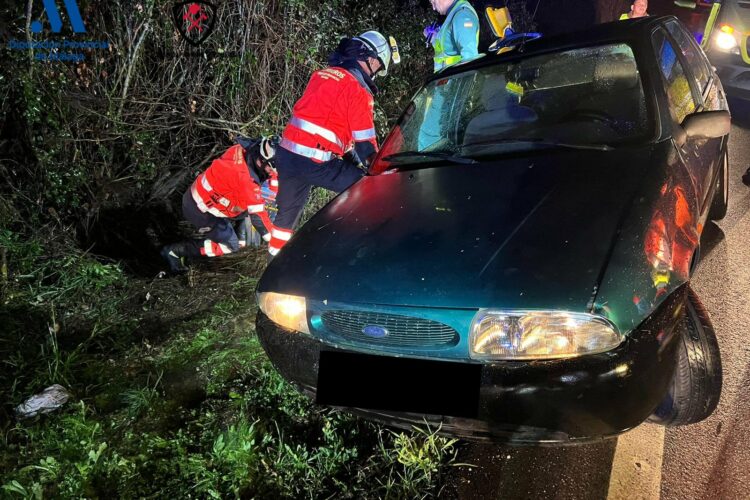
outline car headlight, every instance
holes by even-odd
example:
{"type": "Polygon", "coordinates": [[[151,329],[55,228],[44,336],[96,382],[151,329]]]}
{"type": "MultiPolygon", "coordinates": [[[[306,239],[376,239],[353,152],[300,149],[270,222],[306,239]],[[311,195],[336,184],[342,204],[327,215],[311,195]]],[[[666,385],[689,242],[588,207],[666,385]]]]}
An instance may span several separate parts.
{"type": "Polygon", "coordinates": [[[735,35],[735,31],[733,27],[729,25],[723,25],[717,33],[715,40],[716,47],[723,51],[736,53],[739,54],[739,44],[735,35]]]}
{"type": "Polygon", "coordinates": [[[302,297],[271,292],[263,292],[257,294],[258,304],[261,311],[273,322],[285,328],[308,334],[310,333],[307,320],[307,314],[306,299],[302,297]]]}
{"type": "Polygon", "coordinates": [[[526,360],[566,358],[607,351],[619,345],[623,339],[614,325],[604,318],[590,314],[553,311],[509,311],[480,309],[472,321],[470,332],[470,354],[472,358],[484,360],[526,360]]]}

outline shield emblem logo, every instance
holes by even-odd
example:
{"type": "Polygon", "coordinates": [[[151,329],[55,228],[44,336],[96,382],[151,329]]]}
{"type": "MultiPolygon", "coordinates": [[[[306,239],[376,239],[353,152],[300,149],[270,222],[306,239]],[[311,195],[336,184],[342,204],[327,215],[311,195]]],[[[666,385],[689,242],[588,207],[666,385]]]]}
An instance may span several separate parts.
{"type": "Polygon", "coordinates": [[[210,34],[213,30],[216,18],[216,6],[206,1],[184,1],[174,5],[173,10],[173,20],[178,31],[184,40],[195,47],[199,46],[210,34]]]}

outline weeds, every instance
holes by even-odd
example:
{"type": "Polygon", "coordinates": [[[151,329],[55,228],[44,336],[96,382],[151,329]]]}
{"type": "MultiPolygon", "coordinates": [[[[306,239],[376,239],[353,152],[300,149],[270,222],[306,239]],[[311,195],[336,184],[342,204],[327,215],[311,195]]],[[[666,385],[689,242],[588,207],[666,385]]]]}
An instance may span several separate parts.
{"type": "MultiPolygon", "coordinates": [[[[450,459],[448,444],[416,434],[393,435],[349,415],[316,408],[278,375],[261,349],[253,331],[255,274],[211,277],[198,273],[190,288],[178,280],[147,281],[128,276],[118,264],[78,247],[90,237],[103,208],[127,209],[153,199],[168,203],[194,173],[237,134],[279,133],[312,70],[318,69],[341,36],[386,26],[412,55],[411,70],[390,75],[377,102],[375,121],[383,134],[432,65],[419,35],[427,17],[416,2],[381,2],[375,14],[368,5],[351,2],[272,1],[264,3],[241,1],[222,4],[206,50],[237,52],[238,56],[210,58],[182,57],[183,47],[170,19],[171,3],[148,1],[136,8],[82,1],[88,22],[111,41],[112,47],[134,47],[147,22],[150,28],[139,53],[104,50],[71,72],[54,65],[30,65],[25,53],[12,54],[0,72],[1,120],[18,126],[5,128],[0,145],[0,286],[0,410],[0,486],[5,496],[31,498],[127,497],[376,497],[421,496],[432,493],[441,465],[450,459]],[[30,395],[58,381],[73,393],[72,401],[55,413],[15,423],[11,409],[30,395]],[[177,56],[164,58],[164,48],[177,56]],[[380,484],[373,477],[390,478],[380,484]]],[[[16,6],[0,7],[12,36],[24,38],[23,14],[16,6]]],[[[304,221],[333,196],[320,189],[313,191],[304,221]]],[[[38,2],[32,16],[42,15],[38,2]]]]}
{"type": "Polygon", "coordinates": [[[26,397],[57,381],[70,389],[74,399],[58,412],[13,424],[0,418],[0,429],[7,445],[0,450],[0,483],[3,495],[20,498],[141,497],[262,497],[266,498],[371,497],[398,498],[434,495],[442,468],[453,460],[454,442],[425,431],[393,434],[347,414],[318,408],[286,382],[271,365],[254,334],[254,289],[258,279],[243,274],[222,276],[223,299],[216,302],[197,291],[193,301],[194,315],[173,321],[160,314],[176,314],[162,308],[164,298],[189,291],[178,281],[144,282],[125,276],[117,265],[100,262],[85,253],[65,250],[6,231],[1,239],[10,257],[7,292],[0,318],[12,334],[0,338],[5,415],[26,397]],[[165,334],[154,339],[139,336],[156,320],[167,325],[165,334]],[[145,312],[142,300],[148,294],[149,306],[145,312]]]}
{"type": "Polygon", "coordinates": [[[413,434],[409,435],[405,433],[391,433],[394,439],[392,449],[381,447],[384,456],[390,459],[395,458],[397,462],[403,466],[402,470],[396,472],[398,481],[393,481],[393,476],[389,475],[388,480],[380,484],[385,487],[387,497],[395,496],[399,497],[403,496],[418,497],[425,491],[429,491],[430,485],[434,484],[437,475],[444,464],[454,462],[456,455],[456,451],[454,447],[458,440],[446,438],[438,435],[439,429],[432,430],[416,427],[413,434]]]}
{"type": "Polygon", "coordinates": [[[28,304],[40,307],[54,305],[84,304],[93,300],[104,290],[110,291],[123,281],[124,276],[118,264],[102,263],[71,245],[57,247],[51,238],[32,237],[5,229],[0,231],[0,246],[6,250],[8,263],[5,272],[14,285],[11,292],[3,298],[3,305],[7,306],[16,303],[28,304]]]}
{"type": "MultiPolygon", "coordinates": [[[[247,423],[241,414],[240,420],[236,425],[232,425],[214,441],[210,456],[212,461],[222,472],[219,481],[230,485],[231,493],[237,496],[243,491],[247,490],[256,481],[253,471],[257,469],[257,465],[261,457],[261,453],[256,443],[255,423],[247,423]]],[[[208,492],[216,498],[222,497],[218,491],[214,490],[208,492]]]]}
{"type": "MultiPolygon", "coordinates": [[[[126,279],[118,265],[100,262],[71,245],[52,238],[30,237],[8,230],[0,230],[0,245],[5,251],[7,259],[7,281],[0,306],[0,320],[5,334],[0,337],[0,399],[7,405],[20,403],[21,398],[57,382],[69,387],[85,372],[99,362],[88,351],[103,350],[117,338],[116,331],[128,323],[122,313],[123,289],[126,279]]],[[[0,406],[0,424],[3,411],[0,406]]]]}
{"type": "MultiPolygon", "coordinates": [[[[127,277],[110,280],[109,276],[85,272],[74,275],[108,280],[102,290],[119,292],[97,294],[93,300],[80,293],[68,293],[95,311],[107,311],[120,325],[93,320],[77,341],[70,344],[69,331],[77,321],[88,322],[89,312],[77,302],[67,302],[78,316],[62,313],[56,305],[35,306],[37,327],[43,332],[27,358],[19,353],[19,344],[4,346],[4,365],[16,371],[11,390],[15,401],[56,379],[72,389],[74,401],[56,413],[2,427],[7,447],[0,454],[0,485],[5,495],[18,498],[119,496],[140,497],[164,496],[214,498],[253,497],[271,498],[366,497],[402,498],[434,494],[441,468],[451,461],[454,442],[426,432],[390,433],[348,414],[318,408],[286,382],[271,365],[253,332],[254,306],[252,298],[256,280],[240,275],[226,285],[227,295],[195,316],[173,324],[160,343],[140,342],[132,334],[146,326],[127,319],[129,306],[141,311],[141,304],[130,299],[132,289],[147,290],[155,304],[172,289],[161,290],[153,282],[145,286],[127,277]],[[183,391],[195,391],[195,396],[184,396],[183,391]]],[[[43,285],[57,287],[57,281],[43,285]]]]}
{"type": "Polygon", "coordinates": [[[93,419],[91,408],[81,401],[70,411],[49,426],[28,432],[28,436],[34,440],[34,444],[47,454],[34,463],[20,468],[17,472],[16,477],[2,484],[4,490],[27,497],[41,498],[40,492],[65,497],[87,496],[102,488],[103,484],[109,483],[122,474],[127,474],[132,468],[130,462],[109,449],[101,424],[93,419]]]}
{"type": "Polygon", "coordinates": [[[163,372],[161,372],[152,387],[147,384],[145,387],[128,389],[122,395],[122,403],[126,406],[128,415],[131,419],[135,419],[143,413],[148,411],[154,404],[160,396],[157,388],[162,378],[163,372]]]}

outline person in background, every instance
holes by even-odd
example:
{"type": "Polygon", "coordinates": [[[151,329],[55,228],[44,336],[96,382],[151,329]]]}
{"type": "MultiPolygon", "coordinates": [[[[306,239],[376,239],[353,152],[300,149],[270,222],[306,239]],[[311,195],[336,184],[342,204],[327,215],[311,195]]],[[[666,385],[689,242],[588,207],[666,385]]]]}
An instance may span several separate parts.
{"type": "Polygon", "coordinates": [[[634,18],[645,17],[649,15],[647,11],[648,7],[648,0],[636,0],[632,3],[630,12],[625,13],[620,16],[620,20],[632,19],[634,18]]]}
{"type": "Polygon", "coordinates": [[[261,194],[261,186],[266,180],[276,178],[272,161],[274,154],[274,141],[268,138],[256,139],[239,138],[236,144],[232,146],[219,158],[213,161],[207,170],[200,174],[183,196],[182,203],[183,217],[196,228],[201,237],[163,246],[161,253],[172,273],[186,272],[185,258],[216,257],[238,251],[241,245],[232,223],[250,214],[253,225],[266,241],[270,241],[273,225],[265,209],[265,201],[261,194]]]}
{"type": "Polygon", "coordinates": [[[439,27],[433,25],[427,28],[424,33],[429,44],[433,46],[435,52],[434,59],[434,71],[436,72],[448,66],[474,58],[478,56],[479,30],[479,19],[475,10],[467,0],[430,0],[433,9],[441,15],[446,15],[445,22],[439,27]]]}
{"type": "Polygon", "coordinates": [[[378,91],[373,79],[379,75],[386,75],[391,62],[398,63],[396,42],[392,37],[388,40],[378,31],[369,31],[355,37],[342,39],[334,53],[329,58],[329,67],[313,73],[303,95],[294,106],[292,116],[285,129],[276,155],[279,178],[279,189],[276,199],[278,209],[269,246],[270,257],[275,256],[291,237],[296,224],[313,186],[321,187],[339,193],[358,181],[365,173],[365,166],[378,150],[377,138],[374,123],[374,96],[378,91]]]}
{"type": "MultiPolygon", "coordinates": [[[[426,28],[423,33],[427,39],[427,44],[434,47],[434,71],[437,72],[449,66],[472,59],[478,56],[479,33],[479,18],[471,4],[466,0],[430,0],[433,9],[441,15],[446,15],[445,20],[442,25],[438,26],[434,23],[426,28]]],[[[420,130],[418,140],[418,147],[420,151],[426,150],[439,143],[441,136],[440,130],[443,111],[443,105],[447,97],[453,95],[457,90],[452,82],[434,93],[430,102],[425,110],[424,121],[429,126],[423,126],[420,130]]]]}

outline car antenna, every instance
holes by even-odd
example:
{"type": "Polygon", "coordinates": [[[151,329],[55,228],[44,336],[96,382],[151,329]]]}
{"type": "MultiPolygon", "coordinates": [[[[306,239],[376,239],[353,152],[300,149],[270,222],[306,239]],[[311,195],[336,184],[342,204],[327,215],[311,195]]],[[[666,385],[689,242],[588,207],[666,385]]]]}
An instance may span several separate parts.
{"type": "MultiPolygon", "coordinates": [[[[541,0],[537,0],[537,2],[533,13],[530,22],[530,24],[534,22],[535,17],[541,0]]],[[[527,38],[526,36],[522,36],[521,43],[520,48],[519,46],[518,52],[523,52],[525,47],[525,42],[527,38]]],[[[506,7],[507,5],[507,0],[506,2],[506,7]]],[[[531,28],[530,25],[529,28],[531,28]]]]}

